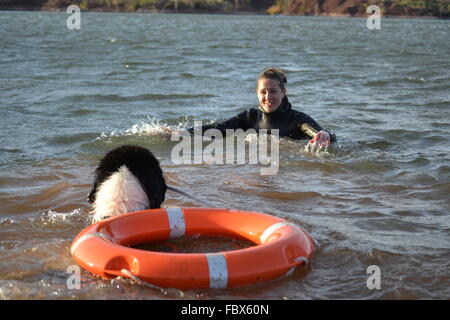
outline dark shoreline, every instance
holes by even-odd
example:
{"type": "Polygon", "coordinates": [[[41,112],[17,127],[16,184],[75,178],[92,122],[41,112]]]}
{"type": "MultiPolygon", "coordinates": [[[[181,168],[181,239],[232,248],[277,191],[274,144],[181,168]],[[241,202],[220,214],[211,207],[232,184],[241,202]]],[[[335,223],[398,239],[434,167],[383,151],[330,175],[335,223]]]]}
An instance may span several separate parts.
{"type": "MultiPolygon", "coordinates": [[[[103,12],[126,13],[137,13],[160,14],[206,14],[229,15],[237,15],[272,16],[265,11],[240,11],[234,12],[207,10],[167,10],[169,9],[161,10],[151,10],[141,9],[133,11],[114,9],[106,9],[94,8],[96,9],[82,10],[80,12],[103,12]]],[[[345,18],[366,18],[370,16],[370,14],[357,14],[353,15],[347,14],[323,13],[318,15],[300,14],[286,14],[272,15],[275,16],[310,17],[322,17],[345,18]]],[[[66,12],[65,8],[28,7],[14,6],[0,6],[0,11],[32,11],[55,12],[66,12]]],[[[416,15],[409,16],[405,15],[392,15],[386,14],[381,16],[385,18],[402,19],[439,19],[446,20],[450,19],[449,17],[430,16],[426,15],[422,16],[416,15]]]]}

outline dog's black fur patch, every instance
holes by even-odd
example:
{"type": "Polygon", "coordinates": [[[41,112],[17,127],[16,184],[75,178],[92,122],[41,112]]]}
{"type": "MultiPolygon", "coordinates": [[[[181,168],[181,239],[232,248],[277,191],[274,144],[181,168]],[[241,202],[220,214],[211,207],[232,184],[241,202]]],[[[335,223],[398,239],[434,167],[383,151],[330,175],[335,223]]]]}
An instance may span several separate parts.
{"type": "Polygon", "coordinates": [[[147,149],[139,146],[131,145],[124,145],[108,152],[101,160],[95,172],[95,176],[92,189],[88,197],[88,201],[93,203],[95,200],[97,189],[104,181],[114,173],[118,171],[121,166],[125,165],[138,180],[144,191],[147,195],[151,209],[159,208],[164,201],[167,188],[159,162],[153,154],[147,149]]]}

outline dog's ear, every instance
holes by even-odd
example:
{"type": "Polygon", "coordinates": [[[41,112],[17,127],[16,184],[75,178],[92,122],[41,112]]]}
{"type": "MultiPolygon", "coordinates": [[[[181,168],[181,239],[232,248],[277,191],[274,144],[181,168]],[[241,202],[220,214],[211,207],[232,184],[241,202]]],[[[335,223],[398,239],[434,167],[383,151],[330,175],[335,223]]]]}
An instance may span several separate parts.
{"type": "Polygon", "coordinates": [[[97,182],[95,181],[93,185],[92,189],[89,194],[87,199],[89,203],[94,203],[95,201],[97,189],[97,182]]]}
{"type": "Polygon", "coordinates": [[[165,199],[165,196],[167,189],[163,176],[153,175],[154,178],[149,181],[145,179],[138,179],[147,196],[149,203],[150,209],[160,208],[165,199]]]}

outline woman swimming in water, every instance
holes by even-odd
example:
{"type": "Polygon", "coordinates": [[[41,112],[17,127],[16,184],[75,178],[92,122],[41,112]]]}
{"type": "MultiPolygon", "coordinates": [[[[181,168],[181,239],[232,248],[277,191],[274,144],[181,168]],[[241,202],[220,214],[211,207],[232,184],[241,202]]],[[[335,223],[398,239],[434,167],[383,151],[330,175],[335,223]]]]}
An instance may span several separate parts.
{"type": "MultiPolygon", "coordinates": [[[[284,136],[294,139],[310,139],[310,144],[316,144],[321,147],[327,147],[331,143],[337,141],[335,135],[324,129],[313,119],[307,114],[292,109],[291,103],[288,100],[286,93],[286,87],[287,81],[286,77],[282,71],[276,68],[268,68],[259,75],[257,83],[257,95],[259,102],[258,108],[252,108],[242,112],[226,121],[201,127],[202,134],[207,130],[212,128],[220,130],[225,137],[226,129],[243,129],[244,131],[248,129],[267,129],[268,134],[273,129],[278,129],[280,138],[284,136]]],[[[188,131],[193,135],[196,128],[189,128],[188,131]]]]}

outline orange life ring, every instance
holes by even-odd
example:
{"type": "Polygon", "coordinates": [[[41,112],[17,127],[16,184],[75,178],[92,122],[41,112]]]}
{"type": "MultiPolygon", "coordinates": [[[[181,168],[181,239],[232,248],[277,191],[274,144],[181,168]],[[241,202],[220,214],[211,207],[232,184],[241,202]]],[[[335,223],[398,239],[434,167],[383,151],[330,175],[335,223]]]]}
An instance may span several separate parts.
{"type": "Polygon", "coordinates": [[[241,286],[277,278],[286,274],[299,264],[305,263],[312,257],[314,249],[313,240],[307,232],[295,225],[277,217],[261,213],[211,208],[170,208],[166,209],[154,209],[124,214],[101,221],[86,228],[72,242],[71,253],[76,262],[85,269],[104,278],[109,279],[118,276],[126,276],[144,281],[158,287],[191,288],[221,288],[241,286]],[[245,239],[257,244],[247,248],[217,253],[165,253],[134,249],[129,246],[178,237],[195,235],[206,236],[220,236],[237,239],[245,239]]]}

